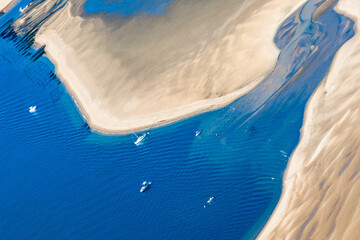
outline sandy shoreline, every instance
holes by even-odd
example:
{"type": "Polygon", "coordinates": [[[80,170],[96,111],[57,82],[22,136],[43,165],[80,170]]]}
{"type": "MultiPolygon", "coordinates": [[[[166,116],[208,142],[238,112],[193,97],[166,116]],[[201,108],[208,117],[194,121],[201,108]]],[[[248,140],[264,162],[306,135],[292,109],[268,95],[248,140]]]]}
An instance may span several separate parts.
{"type": "Polygon", "coordinates": [[[58,49],[63,49],[67,46],[57,37],[55,32],[52,33],[48,33],[45,40],[41,34],[37,39],[37,43],[41,45],[50,41],[53,43],[47,46],[47,56],[55,65],[57,70],[57,74],[64,83],[78,105],[83,115],[88,121],[89,125],[98,131],[109,134],[127,133],[132,130],[137,131],[152,126],[159,126],[163,125],[192,116],[196,114],[220,108],[237,99],[238,97],[243,95],[255,87],[258,81],[256,81],[239,90],[221,97],[214,99],[201,100],[188,105],[161,112],[158,112],[136,119],[136,123],[133,123],[134,119],[125,120],[116,122],[119,127],[115,128],[111,125],[107,125],[103,122],[94,122],[91,116],[86,110],[92,107],[88,105],[93,101],[85,98],[81,93],[81,89],[87,88],[85,87],[80,80],[69,82],[65,79],[71,79],[73,80],[79,77],[71,70],[73,69],[68,67],[62,68],[63,64],[58,63],[65,60],[60,50],[58,49]]]}
{"type": "MultiPolygon", "coordinates": [[[[186,44],[187,39],[181,39],[175,47],[166,42],[155,42],[167,35],[159,30],[155,35],[148,31],[135,40],[127,36],[137,36],[139,32],[135,26],[139,26],[140,32],[148,27],[143,19],[132,20],[119,29],[113,26],[109,27],[99,18],[84,18],[71,14],[70,4],[54,16],[41,30],[36,38],[37,44],[46,44],[46,54],[56,66],[56,72],[76,101],[92,128],[108,133],[124,133],[134,130],[141,130],[153,125],[158,126],[189,116],[221,107],[249,91],[271,72],[276,61],[278,52],[273,43],[273,37],[277,28],[284,19],[302,4],[296,1],[272,1],[262,5],[247,6],[246,10],[255,8],[257,13],[246,19],[238,19],[239,13],[233,13],[224,26],[215,26],[216,34],[210,36],[211,42],[203,42],[209,35],[195,36],[186,44]],[[115,45],[119,38],[126,47],[115,45]],[[174,47],[184,48],[180,55],[174,47]],[[133,44],[145,47],[137,51],[133,44]],[[154,53],[159,53],[159,59],[153,58],[154,53]],[[191,43],[196,44],[196,49],[190,47],[191,43]],[[265,56],[261,63],[258,56],[265,56]],[[148,40],[153,44],[147,44],[144,39],[148,40]],[[127,46],[131,51],[127,52],[127,46]]],[[[283,192],[279,203],[258,239],[360,239],[360,231],[357,227],[360,222],[360,175],[360,129],[358,125],[360,118],[360,81],[358,74],[360,63],[360,43],[359,28],[360,4],[350,0],[340,0],[336,7],[336,11],[342,11],[356,22],[356,35],[338,51],[327,76],[310,99],[306,111],[301,140],[288,165],[284,178],[283,192]]],[[[175,8],[169,15],[156,19],[152,24],[156,25],[167,20],[169,16],[176,18],[178,13],[175,8]]],[[[168,30],[168,26],[164,24],[162,30],[168,30]]],[[[184,33],[184,29],[179,29],[180,33],[184,33]]]]}
{"type": "Polygon", "coordinates": [[[207,3],[200,12],[193,12],[194,7],[201,9],[198,3],[184,0],[174,5],[166,15],[155,18],[144,17],[131,19],[119,26],[96,17],[82,17],[76,14],[69,4],[50,19],[40,31],[36,38],[37,43],[46,45],[46,53],[56,66],[56,72],[76,100],[92,128],[107,133],[126,133],[132,130],[141,130],[153,126],[158,126],[200,113],[222,107],[250,91],[273,70],[279,51],[273,43],[273,38],[280,23],[294,10],[302,4],[295,0],[284,2],[277,0],[273,1],[259,0],[246,4],[241,1],[228,1],[221,3],[224,12],[216,10],[219,3],[214,0],[207,3]],[[185,13],[189,16],[187,20],[182,19],[185,13]],[[202,26],[205,18],[207,24],[202,26]],[[198,25],[198,29],[191,29],[198,25]]]}
{"type": "Polygon", "coordinates": [[[10,10],[19,0],[1,0],[0,3],[0,12],[3,11],[1,12],[6,12],[10,10]]]}
{"type": "Polygon", "coordinates": [[[307,106],[301,140],[288,165],[283,182],[283,192],[280,200],[270,219],[257,239],[360,239],[360,232],[359,225],[360,213],[359,209],[360,183],[358,174],[360,167],[360,129],[358,125],[360,118],[360,81],[358,73],[360,64],[360,59],[357,54],[360,50],[359,22],[360,10],[360,4],[350,0],[340,0],[335,9],[352,18],[355,22],[356,35],[342,46],[336,55],[328,74],[310,100],[307,106]]]}

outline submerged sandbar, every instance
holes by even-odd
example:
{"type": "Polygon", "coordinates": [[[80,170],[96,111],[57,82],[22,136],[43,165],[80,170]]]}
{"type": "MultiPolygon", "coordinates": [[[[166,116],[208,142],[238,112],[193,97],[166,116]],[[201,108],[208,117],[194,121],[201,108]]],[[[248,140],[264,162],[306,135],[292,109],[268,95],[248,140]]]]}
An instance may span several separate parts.
{"type": "Polygon", "coordinates": [[[360,3],[350,0],[340,0],[336,5],[335,10],[351,17],[355,22],[355,36],[347,42],[337,52],[328,74],[312,97],[307,106],[301,141],[293,155],[284,176],[284,186],[281,198],[269,221],[258,238],[266,240],[274,239],[360,239],[359,221],[360,217],[360,203],[359,199],[360,193],[360,177],[359,173],[360,165],[360,130],[359,126],[360,116],[359,106],[360,100],[360,83],[358,74],[360,63],[360,43],[359,28],[360,3]]]}

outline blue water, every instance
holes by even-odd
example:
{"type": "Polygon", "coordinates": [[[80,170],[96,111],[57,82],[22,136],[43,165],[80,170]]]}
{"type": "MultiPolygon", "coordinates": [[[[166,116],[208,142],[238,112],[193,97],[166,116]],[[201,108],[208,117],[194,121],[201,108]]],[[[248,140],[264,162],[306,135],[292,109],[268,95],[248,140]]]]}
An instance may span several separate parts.
{"type": "Polygon", "coordinates": [[[165,13],[169,4],[175,0],[87,0],[84,5],[84,9],[86,13],[90,14],[99,13],[105,13],[103,12],[114,14],[118,14],[126,16],[137,15],[146,15],[155,16],[160,15],[165,13]]]}
{"type": "MultiPolygon", "coordinates": [[[[134,146],[134,135],[116,136],[103,135],[90,130],[61,82],[54,74],[54,66],[47,58],[42,57],[34,61],[35,49],[21,50],[20,37],[9,34],[0,39],[0,142],[1,149],[0,168],[0,239],[216,239],[254,239],[271,214],[281,194],[282,178],[288,159],[298,143],[306,102],[327,73],[334,55],[338,48],[354,35],[353,23],[350,19],[331,10],[327,12],[313,23],[310,15],[298,10],[281,25],[275,38],[275,42],[281,51],[275,70],[251,92],[224,108],[203,114],[163,127],[151,129],[150,134],[141,146],[134,146]],[[153,181],[151,188],[142,195],[139,191],[143,180],[153,181]],[[30,105],[38,105],[38,111],[34,114],[27,112],[30,105]],[[203,206],[211,195],[215,197],[214,203],[204,208],[203,206]],[[194,136],[197,129],[204,130],[199,138],[194,136]]],[[[19,13],[15,9],[0,18],[0,26],[19,13]]],[[[307,7],[306,11],[314,11],[314,7],[307,7]]]]}

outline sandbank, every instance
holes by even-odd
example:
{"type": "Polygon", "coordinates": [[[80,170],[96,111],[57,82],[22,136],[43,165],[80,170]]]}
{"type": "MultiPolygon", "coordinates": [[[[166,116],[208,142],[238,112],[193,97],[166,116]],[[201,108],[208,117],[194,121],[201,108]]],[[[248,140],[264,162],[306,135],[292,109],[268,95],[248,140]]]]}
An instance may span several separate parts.
{"type": "MultiPolygon", "coordinates": [[[[41,28],[36,37],[36,43],[46,45],[46,53],[56,66],[56,73],[65,84],[79,105],[90,126],[99,131],[110,133],[124,133],[134,130],[139,130],[168,123],[202,112],[220,108],[248,92],[252,89],[272,71],[276,62],[279,52],[273,42],[273,38],[280,23],[304,1],[260,0],[251,1],[233,0],[219,1],[215,0],[201,1],[179,0],[169,6],[167,13],[161,16],[141,16],[129,18],[103,17],[99,14],[87,16],[78,11],[79,1],[71,1],[62,9],[52,16],[41,28]]],[[[40,4],[37,8],[30,11],[23,18],[38,18],[44,5],[40,4]]],[[[21,30],[22,19],[17,22],[21,30]]],[[[49,4],[56,1],[48,1],[43,4],[49,4]]]]}
{"type": "Polygon", "coordinates": [[[359,173],[360,169],[360,79],[360,39],[359,30],[360,3],[352,0],[340,0],[334,9],[352,18],[355,22],[355,36],[342,46],[335,57],[329,72],[308,103],[300,143],[290,159],[283,181],[283,192],[280,200],[270,219],[258,237],[258,239],[351,239],[360,239],[360,177],[359,173]]]}
{"type": "Polygon", "coordinates": [[[0,12],[6,12],[10,10],[19,0],[1,0],[0,3],[0,12]]]}

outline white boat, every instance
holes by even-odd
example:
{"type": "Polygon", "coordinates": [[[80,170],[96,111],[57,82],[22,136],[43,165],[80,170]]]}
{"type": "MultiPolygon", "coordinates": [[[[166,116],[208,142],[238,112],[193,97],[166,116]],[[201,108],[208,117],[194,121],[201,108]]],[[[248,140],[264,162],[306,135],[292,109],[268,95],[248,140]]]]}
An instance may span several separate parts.
{"type": "Polygon", "coordinates": [[[29,112],[32,113],[36,112],[36,108],[38,108],[36,106],[33,106],[29,107],[29,112]]]}
{"type": "Polygon", "coordinates": [[[27,5],[26,4],[25,8],[20,7],[19,10],[22,14],[23,12],[28,6],[29,5],[27,5]]]}
{"type": "Polygon", "coordinates": [[[206,203],[203,207],[206,208],[206,204],[208,205],[212,204],[212,203],[214,199],[214,197],[210,197],[208,201],[206,203]]]}
{"type": "Polygon", "coordinates": [[[199,136],[201,134],[202,130],[198,130],[198,132],[197,130],[195,136],[199,136]]]}
{"type": "Polygon", "coordinates": [[[144,192],[151,184],[153,182],[150,182],[144,181],[140,190],[140,192],[144,192]]]}
{"type": "Polygon", "coordinates": [[[287,158],[288,157],[285,151],[281,150],[280,149],[280,153],[284,156],[283,157],[287,158]]]}
{"type": "Polygon", "coordinates": [[[137,138],[137,140],[133,143],[137,146],[140,145],[145,138],[149,133],[150,132],[146,133],[145,133],[140,136],[138,136],[134,133],[137,138]]]}
{"type": "Polygon", "coordinates": [[[208,201],[206,202],[209,204],[211,204],[214,199],[214,197],[210,197],[208,201]]]}

